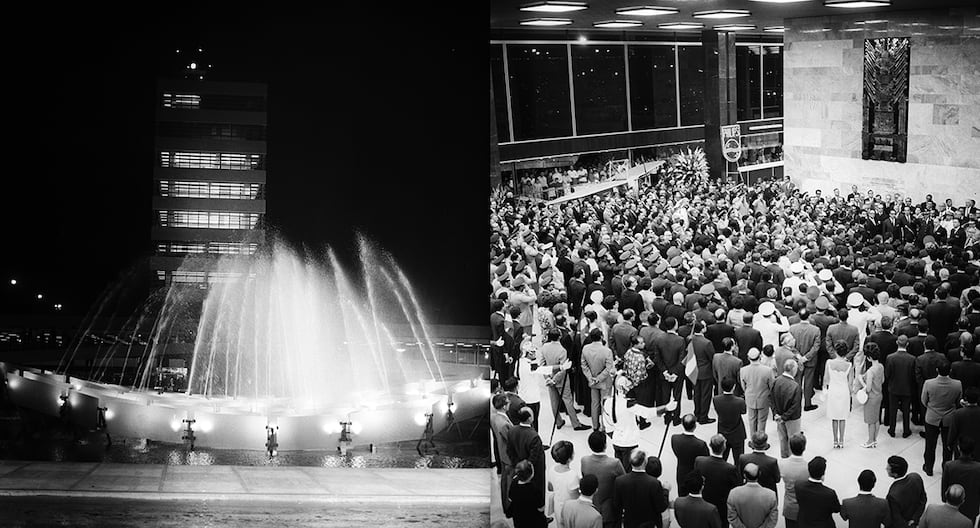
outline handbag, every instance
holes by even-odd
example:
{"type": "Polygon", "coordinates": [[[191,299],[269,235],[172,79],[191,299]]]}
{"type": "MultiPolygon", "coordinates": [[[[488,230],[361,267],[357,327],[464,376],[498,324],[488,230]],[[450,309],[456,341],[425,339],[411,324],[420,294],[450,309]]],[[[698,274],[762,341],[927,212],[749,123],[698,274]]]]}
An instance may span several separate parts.
{"type": "Polygon", "coordinates": [[[857,391],[856,395],[856,399],[857,399],[859,403],[864,404],[868,401],[868,395],[865,389],[863,388],[862,388],[857,391]]]}

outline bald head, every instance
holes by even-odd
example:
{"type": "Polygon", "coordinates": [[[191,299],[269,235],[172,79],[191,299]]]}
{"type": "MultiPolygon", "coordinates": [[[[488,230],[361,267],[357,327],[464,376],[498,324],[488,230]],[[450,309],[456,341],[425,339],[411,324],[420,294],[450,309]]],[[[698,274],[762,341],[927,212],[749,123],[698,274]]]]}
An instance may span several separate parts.
{"type": "Polygon", "coordinates": [[[945,499],[947,504],[958,508],[962,504],[965,499],[965,490],[963,486],[959,484],[952,484],[947,490],[945,499]]]}
{"type": "Polygon", "coordinates": [[[751,482],[756,482],[758,479],[759,469],[757,465],[753,463],[749,463],[744,466],[742,473],[746,481],[751,482]]]}

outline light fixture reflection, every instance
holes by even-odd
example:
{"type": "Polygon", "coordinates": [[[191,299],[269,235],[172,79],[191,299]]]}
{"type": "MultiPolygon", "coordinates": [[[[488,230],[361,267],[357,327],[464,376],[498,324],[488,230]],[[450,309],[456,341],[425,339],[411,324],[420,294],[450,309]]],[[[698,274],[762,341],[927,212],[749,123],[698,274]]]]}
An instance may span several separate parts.
{"type": "Polygon", "coordinates": [[[521,20],[520,25],[535,26],[543,26],[545,27],[567,25],[572,24],[572,20],[563,18],[535,18],[533,19],[529,19],[521,20]]]}
{"type": "Polygon", "coordinates": [[[653,16],[673,14],[676,14],[680,11],[676,8],[670,7],[642,6],[619,8],[615,11],[618,15],[637,16],[653,16]]]}
{"type": "Polygon", "coordinates": [[[751,15],[750,11],[739,9],[720,9],[716,10],[699,11],[692,14],[696,18],[724,19],[731,18],[746,17],[751,15]]]}
{"type": "Polygon", "coordinates": [[[551,0],[539,2],[524,5],[519,9],[522,11],[560,13],[577,11],[587,9],[588,5],[584,2],[569,1],[551,0]]]}

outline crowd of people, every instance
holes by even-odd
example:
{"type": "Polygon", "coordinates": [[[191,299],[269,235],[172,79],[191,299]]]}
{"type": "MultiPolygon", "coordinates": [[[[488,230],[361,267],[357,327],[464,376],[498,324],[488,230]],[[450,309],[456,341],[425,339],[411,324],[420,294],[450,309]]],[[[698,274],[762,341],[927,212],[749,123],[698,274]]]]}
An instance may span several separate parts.
{"type": "Polygon", "coordinates": [[[980,432],[980,211],[973,200],[913,203],[912,198],[866,191],[803,193],[787,179],[749,185],[661,175],[635,192],[614,191],[552,206],[507,195],[491,201],[489,275],[492,369],[498,392],[493,398],[492,426],[504,509],[517,526],[547,526],[550,516],[561,526],[664,526],[671,508],[680,527],[774,526],[780,511],[788,526],[834,526],[834,513],[855,526],[974,526],[980,504],[980,463],[973,455],[980,432]],[[869,469],[857,477],[861,495],[842,501],[822,481],[829,464],[823,457],[803,458],[807,437],[827,432],[801,431],[803,413],[824,413],[831,420],[834,449],[876,449],[881,424],[890,436],[912,436],[911,423],[924,428],[923,473],[942,472],[943,505],[927,505],[922,480],[902,456],[889,457],[887,473],[894,481],[885,500],[869,495],[878,476],[869,469]],[[673,482],[662,476],[660,460],[639,448],[640,433],[661,418],[684,429],[669,440],[678,463],[673,482]],[[546,447],[537,431],[539,413],[553,414],[556,426],[588,430],[591,454],[580,459],[580,471],[571,470],[572,445],[565,440],[546,447]],[[868,435],[859,447],[845,444],[845,427],[853,409],[859,407],[868,435]],[[767,456],[766,422],[775,420],[781,458],[767,456]],[[693,435],[696,426],[716,423],[718,433],[706,443],[693,435]],[[684,394],[695,404],[693,413],[681,415],[677,407],[684,394]],[[778,481],[785,483],[785,497],[776,498],[778,481]],[[556,465],[545,470],[548,451],[556,465]],[[605,455],[610,442],[615,457],[605,455]]]}

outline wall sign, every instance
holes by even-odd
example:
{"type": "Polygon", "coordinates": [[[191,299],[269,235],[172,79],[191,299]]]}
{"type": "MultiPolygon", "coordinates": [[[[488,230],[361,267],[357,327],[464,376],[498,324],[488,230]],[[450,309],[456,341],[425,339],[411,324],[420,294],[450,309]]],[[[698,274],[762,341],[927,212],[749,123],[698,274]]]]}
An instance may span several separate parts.
{"type": "Polygon", "coordinates": [[[742,151],[740,136],[740,125],[720,126],[721,139],[723,154],[726,160],[730,162],[736,162],[740,158],[742,151]]]}

